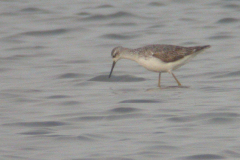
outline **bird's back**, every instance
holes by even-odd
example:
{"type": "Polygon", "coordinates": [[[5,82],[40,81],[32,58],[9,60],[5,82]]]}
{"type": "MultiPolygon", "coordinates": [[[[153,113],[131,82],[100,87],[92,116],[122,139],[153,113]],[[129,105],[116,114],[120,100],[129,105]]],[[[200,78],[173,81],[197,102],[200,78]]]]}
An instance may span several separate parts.
{"type": "Polygon", "coordinates": [[[148,45],[144,47],[141,48],[137,48],[136,51],[137,51],[141,54],[146,55],[153,54],[151,55],[157,58],[158,58],[164,62],[173,62],[181,59],[185,57],[186,56],[196,53],[210,47],[209,45],[202,46],[186,47],[171,45],[161,45],[157,44],[155,45],[148,45]]]}

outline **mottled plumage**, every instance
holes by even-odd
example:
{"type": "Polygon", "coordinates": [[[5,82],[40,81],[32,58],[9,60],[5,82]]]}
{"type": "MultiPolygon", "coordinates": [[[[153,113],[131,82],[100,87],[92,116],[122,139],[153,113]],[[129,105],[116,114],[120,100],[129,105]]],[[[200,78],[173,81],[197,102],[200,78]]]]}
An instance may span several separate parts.
{"type": "Polygon", "coordinates": [[[209,45],[192,47],[186,47],[170,45],[161,45],[155,44],[157,45],[148,45],[144,47],[135,49],[132,50],[140,53],[138,54],[141,54],[147,56],[151,55],[162,60],[164,62],[173,62],[178,60],[184,57],[185,56],[190,55],[199,51],[203,49],[211,47],[209,45]]]}
{"type": "Polygon", "coordinates": [[[180,67],[185,64],[202,51],[207,48],[210,48],[210,45],[200,46],[190,47],[186,47],[171,45],[164,45],[156,44],[154,45],[148,45],[140,48],[134,49],[125,48],[120,46],[116,47],[112,50],[111,55],[113,59],[113,63],[111,71],[109,77],[110,78],[114,67],[116,63],[119,59],[129,59],[135,61],[150,71],[159,72],[159,80],[158,85],[160,88],[160,78],[161,72],[167,72],[171,73],[178,84],[180,86],[181,84],[172,72],[172,70],[174,70],[180,67]]]}

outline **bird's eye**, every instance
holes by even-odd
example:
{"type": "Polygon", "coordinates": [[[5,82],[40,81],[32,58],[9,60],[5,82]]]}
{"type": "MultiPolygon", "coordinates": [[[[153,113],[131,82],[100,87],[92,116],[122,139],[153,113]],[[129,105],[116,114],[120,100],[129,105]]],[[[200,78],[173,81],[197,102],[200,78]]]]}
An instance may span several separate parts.
{"type": "Polygon", "coordinates": [[[118,52],[117,51],[113,51],[112,53],[112,57],[115,58],[118,54],[118,52]]]}
{"type": "Polygon", "coordinates": [[[120,47],[116,47],[112,50],[111,54],[112,58],[115,58],[119,56],[120,52],[119,48],[120,50],[120,47]]]}
{"type": "Polygon", "coordinates": [[[111,56],[114,58],[115,58],[117,54],[118,53],[116,53],[111,56]]]}

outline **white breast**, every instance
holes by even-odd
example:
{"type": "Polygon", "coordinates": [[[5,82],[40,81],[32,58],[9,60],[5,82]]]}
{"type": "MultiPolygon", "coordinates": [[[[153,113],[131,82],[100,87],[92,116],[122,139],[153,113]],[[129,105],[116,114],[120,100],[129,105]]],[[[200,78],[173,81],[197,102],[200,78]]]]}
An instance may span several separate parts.
{"type": "Polygon", "coordinates": [[[159,59],[155,57],[147,57],[149,58],[143,57],[139,57],[139,59],[137,61],[138,63],[147,69],[151,71],[158,72],[168,72],[176,69],[180,67],[188,62],[194,57],[198,54],[193,54],[188,56],[187,56],[177,61],[173,62],[164,62],[159,59]]]}
{"type": "Polygon", "coordinates": [[[137,62],[144,67],[149,70],[155,72],[167,72],[170,68],[169,69],[169,64],[161,61],[162,60],[156,59],[158,58],[152,57],[150,59],[150,57],[146,59],[145,57],[140,57],[142,58],[139,58],[137,62]]]}

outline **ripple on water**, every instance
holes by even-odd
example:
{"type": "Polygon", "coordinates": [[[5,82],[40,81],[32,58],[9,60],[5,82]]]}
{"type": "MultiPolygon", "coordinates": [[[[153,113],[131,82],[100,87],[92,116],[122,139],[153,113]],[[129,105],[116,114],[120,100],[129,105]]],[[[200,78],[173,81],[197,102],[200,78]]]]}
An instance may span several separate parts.
{"type": "Polygon", "coordinates": [[[14,51],[27,50],[32,50],[45,49],[46,47],[38,45],[34,46],[28,46],[14,47],[13,47],[5,50],[10,51],[14,51]]]}
{"type": "Polygon", "coordinates": [[[112,120],[127,119],[135,119],[143,116],[145,113],[139,112],[142,110],[140,109],[126,110],[122,109],[121,112],[119,109],[118,112],[112,112],[111,114],[108,118],[108,120],[112,120]]]}
{"type": "Polygon", "coordinates": [[[97,6],[96,8],[113,8],[113,6],[108,4],[104,4],[104,5],[97,6]]]}
{"type": "Polygon", "coordinates": [[[75,64],[88,63],[90,62],[86,60],[68,60],[70,61],[66,61],[66,63],[75,64]]]}
{"type": "Polygon", "coordinates": [[[227,154],[231,157],[238,158],[239,160],[240,156],[240,153],[239,153],[235,151],[230,150],[226,150],[223,152],[227,154]]]}
{"type": "Polygon", "coordinates": [[[97,76],[88,80],[89,81],[93,81],[108,82],[138,82],[147,80],[143,78],[139,78],[132,76],[127,75],[119,76],[114,76],[112,75],[110,79],[108,76],[109,75],[99,75],[101,76],[97,76]]]}
{"type": "Polygon", "coordinates": [[[180,149],[178,147],[167,145],[154,145],[149,147],[148,148],[148,149],[153,150],[160,150],[158,151],[163,150],[167,151],[166,150],[172,151],[173,150],[180,149]]]}
{"type": "Polygon", "coordinates": [[[71,136],[65,135],[56,135],[50,136],[56,138],[57,140],[66,141],[81,141],[92,142],[104,139],[105,137],[106,139],[106,136],[99,134],[81,134],[77,136],[75,136],[69,135],[71,136]]]}
{"type": "Polygon", "coordinates": [[[208,39],[213,40],[220,40],[234,38],[234,36],[233,36],[229,33],[225,32],[222,32],[218,33],[212,36],[208,37],[208,39]]]}
{"type": "Polygon", "coordinates": [[[59,104],[65,106],[79,105],[81,103],[77,101],[66,101],[59,104]]]}
{"type": "Polygon", "coordinates": [[[109,23],[108,26],[137,26],[137,24],[132,22],[112,22],[114,23],[109,23]]]}
{"type": "Polygon", "coordinates": [[[25,135],[34,135],[32,136],[37,135],[44,135],[52,133],[52,132],[44,130],[32,130],[34,131],[29,131],[20,133],[20,134],[25,135]]]}
{"type": "Polygon", "coordinates": [[[137,111],[127,111],[125,110],[126,112],[123,111],[124,109],[121,111],[123,112],[118,111],[118,112],[110,110],[107,115],[101,115],[103,116],[95,115],[86,115],[82,116],[69,119],[70,121],[74,121],[74,122],[78,121],[89,122],[99,122],[100,120],[103,121],[122,120],[120,119],[134,119],[143,115],[140,113],[133,113],[137,111]]]}
{"type": "Polygon", "coordinates": [[[73,78],[77,78],[81,76],[81,74],[75,73],[67,73],[63,74],[57,77],[60,79],[73,78]]]}
{"type": "Polygon", "coordinates": [[[206,160],[221,159],[225,159],[225,157],[223,156],[218,155],[214,154],[198,154],[196,155],[188,156],[181,159],[188,160],[206,160]]]}
{"type": "Polygon", "coordinates": [[[81,116],[76,118],[72,118],[69,120],[78,121],[97,121],[102,120],[106,118],[105,116],[99,116],[91,115],[87,115],[85,116],[81,116]]]}
{"type": "Polygon", "coordinates": [[[143,115],[142,114],[138,112],[142,110],[136,108],[130,107],[116,107],[116,108],[108,110],[106,114],[104,112],[103,115],[85,115],[75,118],[70,119],[70,120],[77,121],[95,121],[104,120],[106,121],[113,120],[130,119],[128,118],[133,119],[143,115]]]}
{"type": "Polygon", "coordinates": [[[233,71],[235,72],[231,72],[224,74],[215,76],[212,78],[225,78],[226,77],[227,78],[232,77],[236,77],[240,76],[240,71],[233,71]]]}
{"type": "Polygon", "coordinates": [[[132,35],[126,34],[128,35],[124,34],[105,34],[101,36],[100,37],[100,38],[111,39],[117,40],[121,40],[132,39],[138,37],[137,35],[132,35]]]}
{"type": "Polygon", "coordinates": [[[80,12],[75,15],[86,16],[90,16],[91,14],[87,12],[80,12]]]}
{"type": "Polygon", "coordinates": [[[240,117],[240,114],[231,112],[214,112],[212,113],[206,113],[199,115],[202,117],[219,117],[219,116],[223,117],[236,118],[240,117]]]}
{"type": "Polygon", "coordinates": [[[240,7],[240,5],[234,4],[228,4],[223,6],[224,8],[235,9],[239,9],[240,7]]]}
{"type": "Polygon", "coordinates": [[[152,25],[148,27],[149,29],[162,28],[166,26],[163,24],[159,24],[155,25],[152,25]]]}
{"type": "Polygon", "coordinates": [[[202,117],[206,117],[208,118],[207,123],[207,124],[214,125],[218,124],[221,125],[227,124],[231,124],[235,122],[239,119],[240,115],[236,113],[230,113],[232,112],[226,113],[227,112],[223,113],[219,112],[221,113],[210,113],[202,114],[202,117]]]}
{"type": "Polygon", "coordinates": [[[239,19],[233,18],[223,18],[219,20],[216,22],[222,24],[234,23],[239,21],[239,19]]]}
{"type": "Polygon", "coordinates": [[[160,2],[151,2],[147,4],[150,6],[158,7],[161,6],[165,6],[165,4],[160,2]]]}
{"type": "Polygon", "coordinates": [[[99,20],[97,21],[102,20],[112,19],[119,18],[127,18],[125,17],[130,18],[136,17],[135,15],[128,12],[119,11],[119,12],[111,14],[106,15],[100,14],[92,15],[88,17],[82,19],[82,20],[86,20],[90,21],[91,19],[91,21],[95,20],[99,20]]]}
{"type": "Polygon", "coordinates": [[[189,122],[207,120],[209,124],[225,124],[234,122],[234,118],[235,119],[240,117],[240,115],[236,113],[226,112],[217,112],[213,113],[208,113],[198,114],[190,116],[174,116],[166,120],[177,123],[189,122]]]}
{"type": "Polygon", "coordinates": [[[52,30],[47,30],[33,31],[23,32],[22,35],[31,36],[43,36],[58,35],[63,34],[69,31],[68,29],[54,29],[52,30]]]}
{"type": "Polygon", "coordinates": [[[128,100],[125,100],[118,103],[159,103],[162,101],[156,100],[142,99],[132,99],[128,100]]]}
{"type": "Polygon", "coordinates": [[[26,7],[28,8],[21,9],[20,12],[29,13],[35,13],[39,14],[39,13],[43,14],[44,13],[49,13],[51,12],[47,10],[34,7],[26,7]]]}
{"type": "Polygon", "coordinates": [[[48,99],[55,99],[68,98],[70,96],[64,95],[54,95],[46,97],[48,99]]]}
{"type": "Polygon", "coordinates": [[[184,116],[186,117],[172,117],[167,119],[168,121],[175,122],[181,122],[179,123],[186,122],[190,122],[194,120],[194,118],[189,116],[184,116]]]}
{"type": "Polygon", "coordinates": [[[216,118],[212,118],[208,120],[208,124],[215,124],[213,125],[220,124],[229,124],[234,122],[236,120],[234,118],[230,118],[220,117],[214,117],[216,118]]]}
{"type": "Polygon", "coordinates": [[[223,86],[223,88],[211,86],[203,86],[205,87],[201,87],[200,89],[205,91],[218,92],[226,92],[227,90],[227,88],[224,88],[223,86]]]}
{"type": "Polygon", "coordinates": [[[134,112],[139,111],[139,109],[130,107],[119,107],[117,108],[111,109],[110,112],[121,113],[130,113],[134,112]]]}
{"type": "Polygon", "coordinates": [[[56,121],[47,121],[43,122],[26,122],[12,123],[8,123],[3,125],[10,126],[18,126],[33,127],[51,127],[60,126],[67,125],[67,123],[56,121]]]}
{"type": "Polygon", "coordinates": [[[93,137],[86,135],[81,135],[77,136],[77,139],[81,141],[95,141],[94,137],[93,137]]]}

